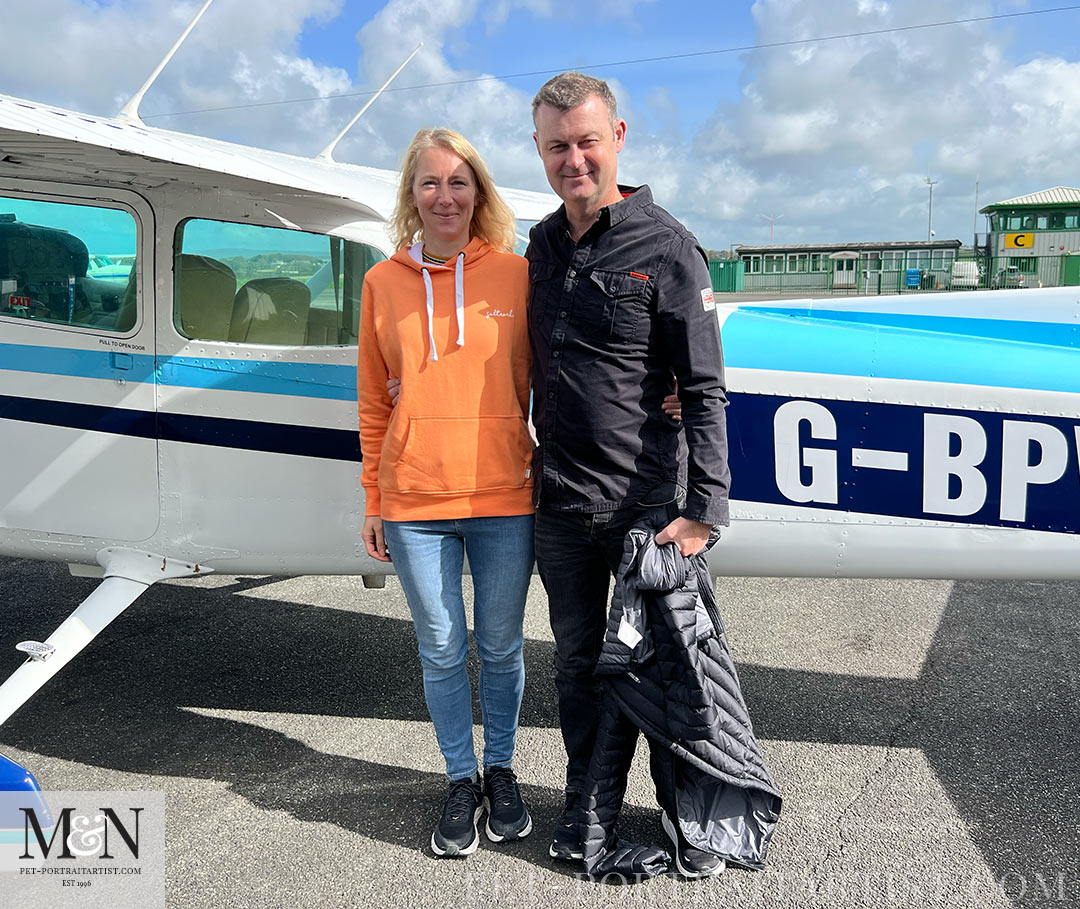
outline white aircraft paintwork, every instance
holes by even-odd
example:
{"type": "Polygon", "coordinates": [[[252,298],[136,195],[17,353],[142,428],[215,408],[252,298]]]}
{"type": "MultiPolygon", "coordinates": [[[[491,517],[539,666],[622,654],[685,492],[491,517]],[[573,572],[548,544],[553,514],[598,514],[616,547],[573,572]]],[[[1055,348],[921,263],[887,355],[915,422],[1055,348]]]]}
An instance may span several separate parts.
{"type": "MultiPolygon", "coordinates": [[[[105,577],[102,587],[50,639],[0,690],[0,723],[153,581],[187,572],[351,573],[379,586],[387,567],[367,557],[359,537],[364,510],[355,400],[356,342],[347,343],[343,295],[327,265],[312,276],[267,278],[307,294],[306,324],[289,344],[279,338],[234,340],[221,330],[199,337],[173,311],[180,262],[195,259],[218,268],[221,260],[182,251],[193,223],[227,236],[232,225],[273,234],[275,244],[323,245],[376,260],[393,252],[384,225],[394,206],[398,175],[384,170],[290,156],[0,96],[0,555],[63,561],[76,573],[105,577]],[[100,217],[130,223],[129,269],[99,274],[103,260],[124,261],[124,249],[90,249],[70,221],[81,216],[88,234],[100,217]],[[334,337],[312,336],[319,320],[333,327],[334,337]],[[33,241],[20,237],[41,227],[50,232],[33,241]],[[126,306],[131,325],[117,321],[126,306]]],[[[559,204],[551,194],[499,188],[521,222],[536,221],[559,204]]],[[[271,294],[258,295],[249,325],[272,325],[274,315],[292,315],[271,294]]],[[[229,289],[227,308],[232,311],[244,286],[240,280],[229,289]]],[[[359,282],[353,283],[352,302],[359,305],[359,282]]]]}
{"type": "MultiPolygon", "coordinates": [[[[0,96],[0,555],[67,562],[75,573],[104,577],[103,585],[44,643],[27,645],[28,662],[0,688],[1,723],[155,580],[201,573],[358,574],[377,586],[387,567],[367,557],[359,536],[364,511],[355,401],[355,324],[363,267],[391,252],[383,224],[394,206],[394,173],[254,149],[0,96]],[[130,263],[129,271],[96,278],[88,262],[93,254],[130,263]],[[131,250],[100,233],[98,221],[128,225],[131,250]],[[249,245],[253,236],[273,237],[261,259],[251,245],[229,248],[230,230],[249,245]],[[240,268],[278,269],[270,276],[239,275],[240,268]],[[221,306],[208,305],[213,287],[224,287],[221,306]]],[[[1080,578],[1080,288],[1054,289],[717,305],[731,395],[732,525],[709,558],[716,575],[971,578],[1080,578]]],[[[537,220],[557,205],[554,196],[507,189],[502,192],[520,220],[537,220]]]]}

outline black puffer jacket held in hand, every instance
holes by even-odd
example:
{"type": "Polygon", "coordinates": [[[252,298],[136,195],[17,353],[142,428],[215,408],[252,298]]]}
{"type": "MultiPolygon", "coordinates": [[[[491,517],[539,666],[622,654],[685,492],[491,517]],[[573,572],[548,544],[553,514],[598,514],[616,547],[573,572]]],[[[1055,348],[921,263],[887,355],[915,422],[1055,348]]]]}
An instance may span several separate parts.
{"type": "MultiPolygon", "coordinates": [[[[742,867],[761,870],[782,805],[755,738],[719,614],[703,553],[685,559],[673,543],[657,546],[653,538],[658,528],[639,526],[628,532],[609,615],[606,637],[596,671],[604,679],[603,710],[585,795],[583,826],[586,866],[590,874],[622,873],[648,876],[665,870],[655,848],[634,846],[618,841],[615,830],[638,733],[643,731],[650,744],[650,766],[660,805],[691,845],[742,867]]],[[[714,532],[706,552],[718,537],[714,532]]]]}

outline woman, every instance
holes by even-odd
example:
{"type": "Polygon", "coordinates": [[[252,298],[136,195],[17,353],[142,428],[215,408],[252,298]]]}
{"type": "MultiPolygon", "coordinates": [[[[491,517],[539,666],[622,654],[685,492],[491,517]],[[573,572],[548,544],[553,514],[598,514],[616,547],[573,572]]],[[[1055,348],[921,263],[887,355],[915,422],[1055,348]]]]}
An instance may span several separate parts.
{"type": "Polygon", "coordinates": [[[527,427],[530,363],[526,313],[528,281],[526,260],[512,253],[516,223],[475,149],[460,135],[444,128],[420,130],[406,151],[391,230],[398,252],[370,270],[363,285],[358,370],[358,395],[366,511],[362,534],[368,554],[384,562],[392,558],[407,598],[417,634],[426,699],[450,781],[442,815],[430,841],[435,855],[468,855],[478,846],[477,820],[487,810],[486,833],[493,842],[527,836],[533,824],[511,768],[524,678],[521,625],[532,566],[531,439],[527,427]],[[468,553],[474,588],[474,633],[480,658],[479,688],[484,734],[482,779],[474,750],[471,691],[466,666],[468,639],[462,590],[463,553],[468,553]],[[401,394],[393,407],[385,386],[389,377],[401,379],[401,394]]]}

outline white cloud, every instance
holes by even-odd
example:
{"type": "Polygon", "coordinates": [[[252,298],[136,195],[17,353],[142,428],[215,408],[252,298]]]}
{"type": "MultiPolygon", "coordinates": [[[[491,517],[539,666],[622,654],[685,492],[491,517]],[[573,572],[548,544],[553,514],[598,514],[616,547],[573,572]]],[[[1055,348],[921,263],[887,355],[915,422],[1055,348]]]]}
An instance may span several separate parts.
{"type": "MultiPolygon", "coordinates": [[[[970,240],[975,178],[981,177],[981,203],[1063,183],[1075,185],[1080,148],[1080,62],[1036,57],[1015,67],[1008,62],[1003,34],[980,22],[962,26],[914,30],[747,53],[739,103],[721,103],[683,154],[677,148],[665,158],[696,179],[665,177],[665,183],[681,188],[671,207],[706,219],[711,202],[712,216],[700,230],[719,244],[729,235],[743,242],[768,241],[768,225],[757,216],[762,211],[786,215],[777,225],[776,241],[895,239],[924,236],[928,194],[924,176],[937,178],[934,201],[936,235],[970,240]]],[[[987,0],[911,0],[903,4],[853,0],[758,0],[752,8],[760,44],[860,30],[875,30],[993,13],[987,0]]]]}
{"type": "MultiPolygon", "coordinates": [[[[630,129],[619,169],[623,181],[652,183],[658,199],[697,230],[706,246],[768,239],[762,212],[785,215],[775,228],[778,242],[924,236],[928,174],[937,180],[934,202],[937,235],[969,237],[975,176],[983,203],[1059,184],[1076,185],[1080,145],[1080,60],[1044,56],[1007,44],[1008,33],[983,22],[752,51],[743,55],[738,94],[725,93],[694,135],[683,131],[703,119],[679,107],[680,86],[666,83],[662,64],[648,84],[610,80],[630,129]]],[[[394,88],[481,79],[489,74],[470,66],[465,26],[479,23],[496,42],[509,17],[551,18],[564,12],[553,0],[390,0],[355,36],[358,63],[354,73],[309,59],[298,50],[304,24],[336,17],[346,0],[231,0],[214,4],[144,102],[142,114],[239,105],[374,90],[422,39],[426,45],[396,81],[394,88]]],[[[0,7],[0,85],[3,91],[104,115],[115,113],[167,49],[199,5],[198,0],[120,0],[106,5],[86,0],[6,0],[0,7]]],[[[459,129],[476,144],[501,182],[531,188],[547,188],[531,140],[529,105],[535,84],[522,87],[491,79],[384,94],[337,149],[338,160],[392,167],[417,127],[440,124],[459,129]]],[[[993,13],[992,0],[757,0],[751,9],[759,45],[993,13]]],[[[310,155],[318,151],[366,100],[354,99],[246,108],[224,113],[147,120],[158,125],[310,155]]],[[[605,0],[580,12],[588,21],[621,9],[619,27],[647,0],[605,0]]]]}
{"type": "MultiPolygon", "coordinates": [[[[338,13],[344,0],[300,0],[268,4],[253,0],[232,0],[211,6],[144,100],[140,112],[151,124],[308,154],[316,152],[329,132],[325,105],[263,107],[210,116],[152,118],[152,114],[312,96],[351,85],[347,73],[304,59],[297,51],[298,36],[305,20],[324,21],[338,13]]],[[[200,6],[198,2],[175,3],[170,0],[123,0],[107,5],[69,0],[39,0],[33,3],[8,1],[0,10],[0,32],[4,37],[5,53],[0,54],[0,84],[5,92],[104,115],[114,115],[150,73],[200,6]]]]}

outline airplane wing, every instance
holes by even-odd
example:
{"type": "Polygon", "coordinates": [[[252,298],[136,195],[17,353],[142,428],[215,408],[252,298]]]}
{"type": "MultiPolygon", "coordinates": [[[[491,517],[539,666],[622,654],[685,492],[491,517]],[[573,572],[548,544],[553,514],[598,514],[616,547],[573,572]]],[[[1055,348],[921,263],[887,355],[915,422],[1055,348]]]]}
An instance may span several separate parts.
{"type": "MultiPolygon", "coordinates": [[[[263,191],[308,195],[337,200],[353,215],[352,220],[386,220],[394,208],[398,176],[396,171],[313,159],[81,113],[0,94],[0,162],[16,173],[19,165],[53,171],[67,179],[83,177],[139,188],[172,182],[206,188],[210,173],[238,188],[262,186],[263,191]]],[[[535,221],[557,208],[559,200],[553,194],[498,187],[519,220],[535,221]]]]}

